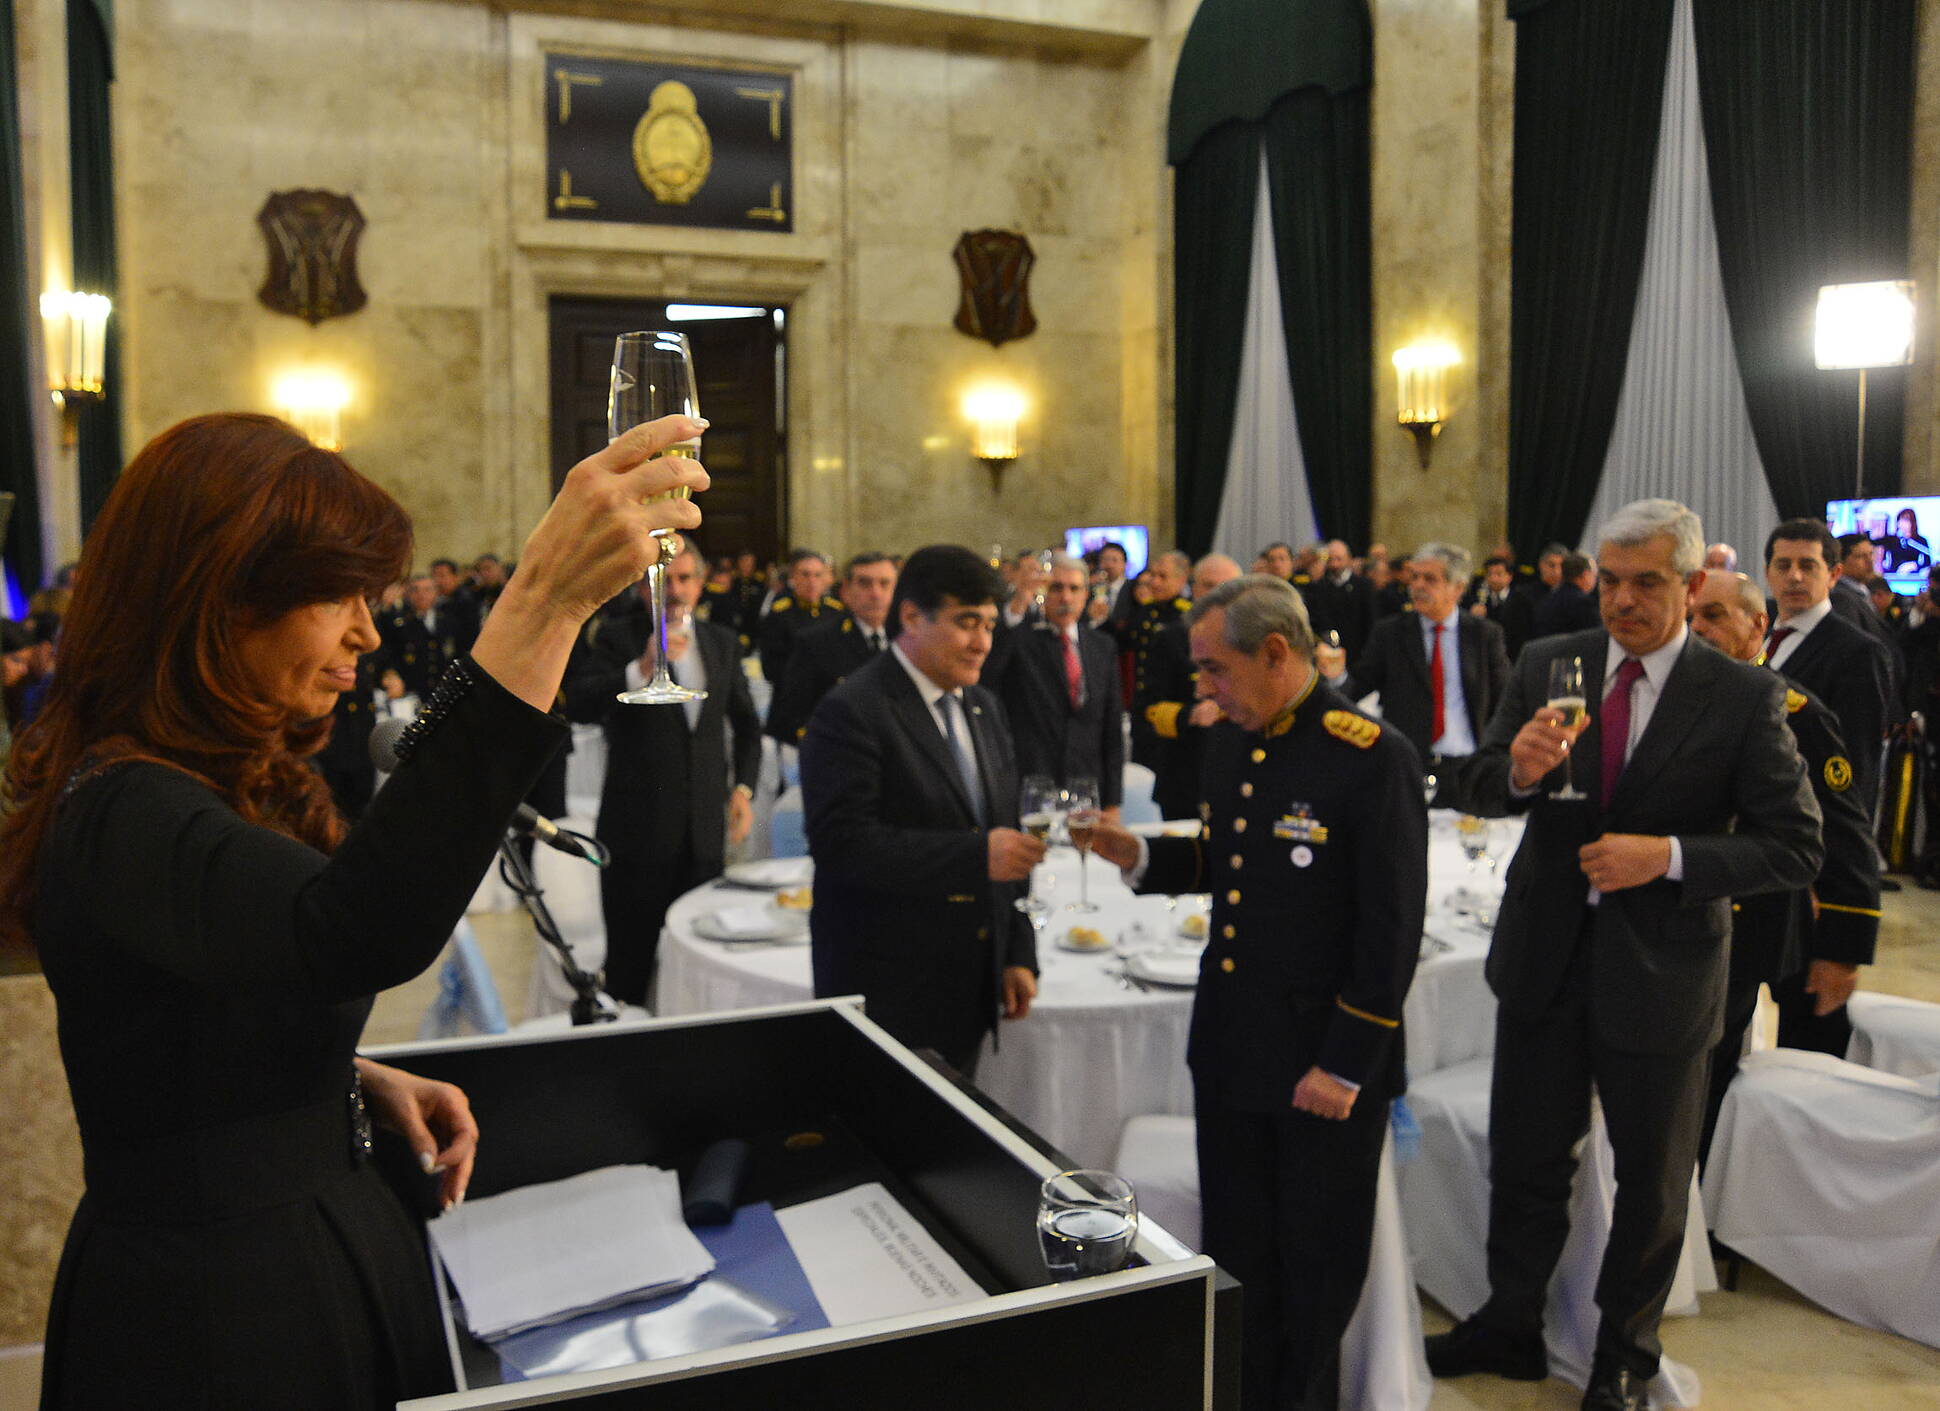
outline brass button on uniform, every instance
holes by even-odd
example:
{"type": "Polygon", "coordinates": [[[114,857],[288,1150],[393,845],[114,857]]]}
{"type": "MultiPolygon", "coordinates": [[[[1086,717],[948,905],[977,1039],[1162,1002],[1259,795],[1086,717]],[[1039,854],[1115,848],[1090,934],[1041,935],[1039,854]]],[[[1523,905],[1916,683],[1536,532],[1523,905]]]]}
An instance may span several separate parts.
{"type": "Polygon", "coordinates": [[[1241,784],[1240,790],[1241,796],[1250,798],[1254,792],[1254,786],[1249,781],[1241,784]]]}
{"type": "Polygon", "coordinates": [[[988,928],[979,928],[977,935],[978,940],[984,940],[988,939],[988,928]]]}
{"type": "Polygon", "coordinates": [[[1266,756],[1266,752],[1263,748],[1255,747],[1251,753],[1251,761],[1257,764],[1265,761],[1266,756]]]}
{"type": "Polygon", "coordinates": [[[1236,937],[1236,926],[1229,923],[1222,928],[1222,934],[1223,938],[1230,940],[1236,937]]]}
{"type": "Polygon", "coordinates": [[[1221,959],[1220,966],[1223,972],[1232,973],[1236,968],[1236,961],[1231,957],[1221,959]]]}
{"type": "Polygon", "coordinates": [[[1229,904],[1238,904],[1241,900],[1241,892],[1237,889],[1230,889],[1226,898],[1229,904]]]}
{"type": "Polygon", "coordinates": [[[1235,870],[1240,870],[1243,866],[1243,859],[1242,855],[1236,853],[1231,856],[1230,861],[1231,868],[1235,870]]]}
{"type": "Polygon", "coordinates": [[[1236,833],[1245,833],[1248,821],[1243,817],[1234,818],[1233,824],[1233,828],[1236,833]]]}

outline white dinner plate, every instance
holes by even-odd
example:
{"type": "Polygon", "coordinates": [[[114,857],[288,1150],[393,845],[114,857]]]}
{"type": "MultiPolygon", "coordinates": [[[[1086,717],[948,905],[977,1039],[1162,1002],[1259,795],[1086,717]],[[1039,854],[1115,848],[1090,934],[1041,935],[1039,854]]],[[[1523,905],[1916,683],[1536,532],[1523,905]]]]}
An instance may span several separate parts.
{"type": "Polygon", "coordinates": [[[1125,966],[1127,973],[1149,983],[1175,987],[1196,987],[1203,953],[1201,947],[1174,944],[1148,951],[1137,952],[1126,957],[1125,966]]]}
{"type": "Polygon", "coordinates": [[[1097,944],[1076,944],[1070,938],[1071,927],[1058,931],[1054,939],[1056,944],[1060,949],[1081,954],[1108,954],[1113,948],[1113,943],[1109,934],[1099,927],[1088,928],[1098,931],[1102,939],[1097,944]]]}
{"type": "Polygon", "coordinates": [[[723,880],[734,886],[765,890],[776,890],[807,885],[813,880],[813,860],[806,857],[789,858],[771,858],[733,864],[725,869],[723,880]]]}
{"type": "Polygon", "coordinates": [[[704,939],[721,942],[808,943],[807,913],[783,912],[760,906],[723,907],[702,913],[694,919],[693,927],[696,934],[704,939]]]}
{"type": "Polygon", "coordinates": [[[1176,819],[1153,822],[1142,822],[1126,825],[1127,831],[1136,836],[1148,838],[1161,837],[1197,837],[1202,827],[1199,819],[1176,819]]]}

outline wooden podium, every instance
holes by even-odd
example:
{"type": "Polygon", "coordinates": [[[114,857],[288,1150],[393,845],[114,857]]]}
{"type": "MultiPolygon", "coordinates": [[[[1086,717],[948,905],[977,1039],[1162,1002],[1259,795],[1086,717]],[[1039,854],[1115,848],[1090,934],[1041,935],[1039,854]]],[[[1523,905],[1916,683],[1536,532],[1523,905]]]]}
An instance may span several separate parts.
{"type": "Polygon", "coordinates": [[[714,1351],[589,1372],[502,1384],[498,1358],[454,1319],[448,1297],[444,1316],[459,1392],[400,1403],[414,1411],[553,1405],[688,1411],[784,1405],[795,1411],[922,1407],[927,1411],[1065,1411],[1085,1407],[1237,1408],[1238,1285],[1143,1217],[1132,1266],[1120,1273],[1053,1285],[1043,1269],[1035,1225],[1040,1180],[1071,1163],[981,1095],[901,1045],[865,1018],[857,997],[730,1013],[385,1047],[368,1055],[465,1088],[483,1133],[470,1194],[476,1197],[613,1164],[642,1162],[686,1172],[706,1145],[731,1136],[753,1147],[740,1200],[788,1206],[879,1180],[987,1292],[984,1298],[948,1308],[768,1338],[714,1351]]]}

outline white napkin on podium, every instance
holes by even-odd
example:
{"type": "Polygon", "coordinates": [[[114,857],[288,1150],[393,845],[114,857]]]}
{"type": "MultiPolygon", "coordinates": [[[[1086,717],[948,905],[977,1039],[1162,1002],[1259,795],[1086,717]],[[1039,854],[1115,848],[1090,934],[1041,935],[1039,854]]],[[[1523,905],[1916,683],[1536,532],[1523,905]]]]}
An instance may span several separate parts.
{"type": "Polygon", "coordinates": [[[648,1165],[621,1165],[592,1170],[563,1180],[533,1185],[461,1204],[428,1224],[431,1238],[464,1304],[467,1324],[475,1336],[489,1341],[593,1311],[664,1293],[691,1283],[713,1270],[715,1260],[684,1223],[677,1174],[648,1165]]]}

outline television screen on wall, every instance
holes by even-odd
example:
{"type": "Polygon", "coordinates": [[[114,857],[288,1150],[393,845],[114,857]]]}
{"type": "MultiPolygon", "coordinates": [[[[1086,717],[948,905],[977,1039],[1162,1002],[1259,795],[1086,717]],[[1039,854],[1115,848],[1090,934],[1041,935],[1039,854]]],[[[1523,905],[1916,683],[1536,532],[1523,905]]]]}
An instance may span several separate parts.
{"type": "Polygon", "coordinates": [[[1872,539],[1876,547],[1877,572],[1888,579],[1896,593],[1910,597],[1926,591],[1928,571],[1935,561],[1934,535],[1940,532],[1940,497],[1894,497],[1835,500],[1827,502],[1826,521],[1835,536],[1858,532],[1872,539]]]}
{"type": "Polygon", "coordinates": [[[1149,554],[1149,533],[1144,525],[1069,527],[1065,532],[1065,550],[1068,555],[1081,558],[1106,542],[1116,542],[1125,548],[1127,558],[1127,577],[1135,577],[1146,564],[1149,554]]]}

